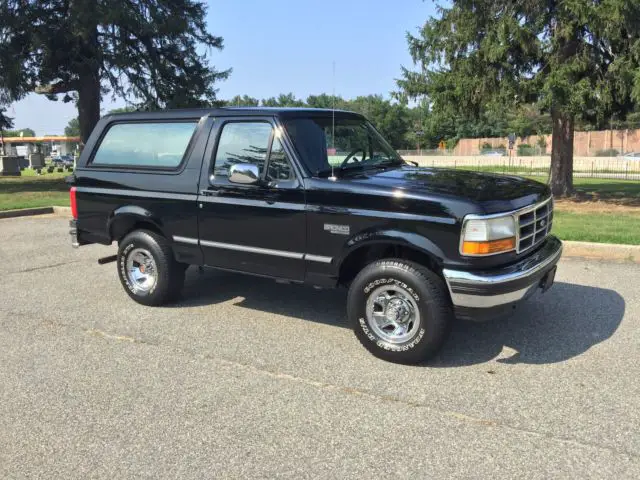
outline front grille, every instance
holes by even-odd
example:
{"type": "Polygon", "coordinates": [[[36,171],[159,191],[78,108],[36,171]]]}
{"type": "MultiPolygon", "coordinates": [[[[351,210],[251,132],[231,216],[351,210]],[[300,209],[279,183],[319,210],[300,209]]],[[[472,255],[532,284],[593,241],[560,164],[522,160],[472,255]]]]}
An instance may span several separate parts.
{"type": "Polygon", "coordinates": [[[517,245],[517,252],[521,253],[530,249],[541,243],[547,236],[551,230],[553,218],[553,202],[551,198],[543,202],[528,208],[517,214],[519,231],[517,245]]]}

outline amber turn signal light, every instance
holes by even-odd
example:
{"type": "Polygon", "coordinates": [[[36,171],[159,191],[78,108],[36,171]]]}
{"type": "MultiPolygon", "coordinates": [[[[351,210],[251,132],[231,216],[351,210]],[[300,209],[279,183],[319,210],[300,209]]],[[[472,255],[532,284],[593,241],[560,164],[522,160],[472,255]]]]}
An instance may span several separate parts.
{"type": "Polygon", "coordinates": [[[462,253],[468,255],[485,255],[509,251],[515,249],[515,237],[490,241],[473,242],[475,241],[464,241],[462,247],[462,253]]]}

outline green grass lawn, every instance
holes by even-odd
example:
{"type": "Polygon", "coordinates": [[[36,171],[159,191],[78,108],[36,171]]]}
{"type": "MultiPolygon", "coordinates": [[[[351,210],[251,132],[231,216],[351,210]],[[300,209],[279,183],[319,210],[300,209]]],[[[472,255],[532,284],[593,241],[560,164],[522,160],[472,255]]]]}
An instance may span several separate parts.
{"type": "MultiPolygon", "coordinates": [[[[495,173],[531,176],[546,176],[548,172],[547,168],[543,166],[533,166],[525,162],[519,165],[466,165],[454,167],[455,168],[473,171],[495,173]]],[[[637,175],[637,170],[626,171],[622,169],[601,168],[595,172],[599,174],[616,174],[619,178],[623,178],[627,174],[634,178],[632,175],[637,175]]],[[[583,169],[575,168],[574,173],[592,174],[591,169],[583,169]]],[[[452,168],[450,167],[442,167],[445,168],[452,168]]]]}
{"type": "Polygon", "coordinates": [[[60,173],[57,172],[45,174],[38,176],[30,169],[25,169],[21,177],[0,177],[0,210],[6,210],[47,206],[69,206],[69,188],[63,179],[70,174],[68,172],[60,173]]]}
{"type": "MultiPolygon", "coordinates": [[[[564,240],[572,240],[611,243],[640,244],[640,181],[610,180],[582,178],[575,178],[574,183],[578,193],[603,202],[621,203],[632,206],[638,205],[637,211],[633,209],[622,213],[580,212],[580,202],[572,203],[572,212],[562,211],[562,207],[556,210],[553,232],[564,240]]],[[[68,173],[54,173],[37,176],[30,170],[25,170],[22,177],[0,177],[0,210],[4,210],[46,206],[69,206],[68,187],[64,180],[68,173]]],[[[544,177],[534,177],[535,179],[546,181],[544,177]]]]}
{"type": "MultiPolygon", "coordinates": [[[[640,205],[640,180],[603,179],[593,178],[574,178],[574,187],[578,197],[589,197],[593,200],[598,200],[606,202],[610,202],[635,205],[640,205]]],[[[547,176],[526,176],[529,178],[543,183],[547,182],[547,176]]]]}
{"type": "Polygon", "coordinates": [[[574,187],[578,193],[591,195],[600,200],[605,201],[619,201],[626,204],[640,205],[640,181],[619,180],[609,179],[581,178],[576,178],[574,181],[574,187]]]}
{"type": "Polygon", "coordinates": [[[602,243],[612,243],[636,245],[640,245],[640,207],[638,213],[618,213],[614,214],[600,213],[583,213],[565,212],[556,210],[554,214],[553,233],[563,240],[584,241],[602,243]]]}
{"type": "Polygon", "coordinates": [[[554,233],[564,240],[586,241],[604,243],[615,243],[640,245],[640,181],[634,181],[611,179],[575,178],[574,183],[578,199],[596,201],[596,205],[604,204],[604,208],[596,212],[590,211],[580,212],[581,206],[581,201],[571,202],[570,211],[563,211],[563,206],[556,208],[554,224],[554,233]],[[625,205],[625,211],[618,211],[614,205],[625,205]],[[606,212],[607,204],[612,206],[610,213],[606,212]]]}

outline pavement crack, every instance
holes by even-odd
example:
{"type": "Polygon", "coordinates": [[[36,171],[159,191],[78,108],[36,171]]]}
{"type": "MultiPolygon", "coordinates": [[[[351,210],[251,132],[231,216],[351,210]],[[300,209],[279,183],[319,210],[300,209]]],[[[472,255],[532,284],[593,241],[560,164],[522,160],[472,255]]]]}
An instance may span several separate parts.
{"type": "Polygon", "coordinates": [[[290,381],[307,385],[327,391],[338,392],[348,395],[363,397],[372,400],[405,405],[410,407],[427,408],[431,410],[459,420],[478,425],[487,426],[496,426],[501,425],[497,422],[492,420],[475,417],[463,414],[458,412],[439,410],[421,402],[413,401],[402,398],[398,396],[381,394],[362,389],[318,381],[285,373],[270,370],[257,367],[253,365],[229,360],[204,354],[203,358],[216,361],[227,365],[271,377],[277,379],[290,381]]]}
{"type": "Polygon", "coordinates": [[[121,335],[110,334],[101,330],[97,329],[90,329],[85,331],[90,335],[118,341],[133,343],[146,343],[133,337],[121,335]]]}
{"type": "Polygon", "coordinates": [[[63,262],[47,265],[36,267],[32,267],[12,272],[10,273],[26,273],[40,270],[47,269],[55,268],[61,266],[77,263],[81,262],[81,260],[72,260],[67,262],[63,262]]]}
{"type": "Polygon", "coordinates": [[[153,342],[130,336],[116,334],[97,329],[82,329],[87,334],[107,340],[169,349],[179,354],[200,358],[219,363],[228,367],[280,380],[298,383],[322,390],[340,393],[345,395],[356,396],[378,402],[386,402],[409,407],[423,409],[438,415],[454,419],[461,422],[487,428],[500,428],[515,432],[579,447],[597,449],[624,456],[637,460],[640,456],[636,453],[590,442],[577,440],[567,436],[562,436],[549,432],[530,429],[491,419],[482,418],[469,415],[460,412],[440,409],[424,402],[411,400],[395,395],[382,394],[358,388],[324,382],[277,371],[208,354],[204,354],[185,348],[178,347],[167,344],[153,342]]]}
{"type": "MultiPolygon", "coordinates": [[[[580,441],[573,438],[558,435],[550,432],[535,430],[513,425],[495,420],[476,417],[459,412],[440,409],[423,402],[405,399],[398,396],[381,394],[357,388],[331,384],[293,375],[261,368],[248,364],[225,359],[208,355],[201,355],[205,358],[234,367],[268,376],[273,378],[286,380],[304,384],[324,390],[338,392],[348,395],[354,395],[372,400],[393,403],[411,407],[424,409],[439,415],[455,419],[462,422],[485,427],[494,427],[534,436],[576,446],[608,451],[617,455],[621,455],[638,460],[640,455],[626,450],[622,450],[589,442],[580,441]]],[[[178,349],[186,353],[194,353],[184,350],[178,349]]]]}

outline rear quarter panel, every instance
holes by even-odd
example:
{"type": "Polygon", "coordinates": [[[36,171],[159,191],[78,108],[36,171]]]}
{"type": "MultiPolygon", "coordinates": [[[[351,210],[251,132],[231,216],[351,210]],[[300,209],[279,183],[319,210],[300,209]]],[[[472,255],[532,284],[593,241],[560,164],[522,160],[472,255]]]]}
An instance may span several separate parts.
{"type": "MultiPolygon", "coordinates": [[[[110,125],[123,119],[106,117],[98,123],[79,160],[72,183],[76,186],[78,211],[77,227],[79,240],[109,244],[136,222],[142,221],[152,224],[168,239],[175,235],[198,237],[197,208],[198,181],[208,135],[212,122],[209,117],[195,118],[198,124],[186,153],[186,158],[177,170],[164,171],[145,169],[91,166],[91,158],[103,135],[110,125]]],[[[202,263],[201,255],[198,246],[176,245],[175,252],[179,260],[191,263],[202,263]]],[[[141,114],[141,118],[130,116],[127,120],[154,121],[141,114]]],[[[163,118],[159,121],[171,121],[170,117],[163,118]]]]}

